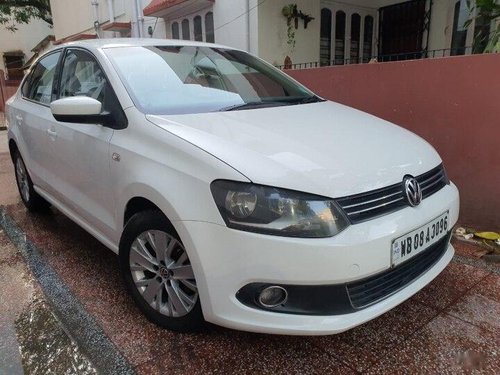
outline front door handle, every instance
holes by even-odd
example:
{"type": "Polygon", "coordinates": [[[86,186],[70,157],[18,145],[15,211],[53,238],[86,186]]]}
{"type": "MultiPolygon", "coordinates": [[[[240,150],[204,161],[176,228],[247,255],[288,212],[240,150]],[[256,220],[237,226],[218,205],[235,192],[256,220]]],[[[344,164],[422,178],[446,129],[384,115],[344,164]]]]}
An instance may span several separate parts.
{"type": "Polygon", "coordinates": [[[17,125],[21,125],[23,121],[23,117],[19,115],[16,115],[15,117],[17,125]]]}
{"type": "Polygon", "coordinates": [[[50,137],[50,138],[55,139],[57,136],[57,132],[55,130],[51,129],[47,129],[47,132],[50,137]]]}

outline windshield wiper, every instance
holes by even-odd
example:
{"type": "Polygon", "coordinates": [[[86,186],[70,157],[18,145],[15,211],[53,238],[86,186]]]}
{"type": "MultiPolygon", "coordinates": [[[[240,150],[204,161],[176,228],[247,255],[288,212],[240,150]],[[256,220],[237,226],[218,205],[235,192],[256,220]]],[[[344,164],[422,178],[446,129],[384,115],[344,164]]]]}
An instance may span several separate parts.
{"type": "Polygon", "coordinates": [[[238,104],[220,109],[217,111],[231,111],[245,109],[250,109],[263,107],[267,107],[282,106],[289,105],[291,104],[287,102],[277,101],[253,101],[255,102],[250,102],[246,103],[238,104]]]}
{"type": "Polygon", "coordinates": [[[290,101],[289,103],[294,104],[307,104],[311,103],[322,102],[327,101],[315,95],[313,96],[306,97],[300,98],[295,98],[295,99],[290,101]]]}
{"type": "Polygon", "coordinates": [[[280,98],[280,100],[272,101],[255,101],[246,103],[238,104],[220,109],[219,111],[231,111],[245,109],[250,109],[262,107],[267,107],[282,106],[303,104],[320,102],[324,102],[325,100],[318,97],[314,95],[314,96],[294,98],[286,99],[288,98],[280,98]]]}

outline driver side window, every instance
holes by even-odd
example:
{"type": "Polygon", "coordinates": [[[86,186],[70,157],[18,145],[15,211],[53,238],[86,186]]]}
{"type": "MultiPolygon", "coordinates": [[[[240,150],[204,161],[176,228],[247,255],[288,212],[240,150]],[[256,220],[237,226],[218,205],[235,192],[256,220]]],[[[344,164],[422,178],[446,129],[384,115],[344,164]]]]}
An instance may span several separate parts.
{"type": "Polygon", "coordinates": [[[60,98],[75,96],[87,96],[96,99],[105,105],[105,98],[108,84],[104,75],[99,65],[91,55],[86,52],[79,50],[69,50],[65,57],[62,70],[60,90],[60,98]]]}

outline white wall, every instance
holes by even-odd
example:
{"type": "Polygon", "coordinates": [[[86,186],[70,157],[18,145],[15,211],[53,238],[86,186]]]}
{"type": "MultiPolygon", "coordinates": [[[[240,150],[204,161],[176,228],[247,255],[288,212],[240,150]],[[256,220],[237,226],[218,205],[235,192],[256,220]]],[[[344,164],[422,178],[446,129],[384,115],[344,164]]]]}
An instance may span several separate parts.
{"type": "Polygon", "coordinates": [[[80,33],[84,31],[93,30],[93,26],[94,18],[92,6],[90,0],[50,0],[52,14],[54,26],[54,33],[56,40],[62,39],[66,37],[80,33]]]}
{"type": "Polygon", "coordinates": [[[21,50],[25,55],[25,63],[33,54],[32,49],[48,35],[52,34],[53,31],[46,22],[39,20],[33,20],[28,24],[18,24],[17,26],[18,30],[14,32],[7,30],[4,26],[0,26],[0,70],[6,71],[4,64],[3,57],[3,52],[17,51],[21,50]]]}
{"type": "MultiPolygon", "coordinates": [[[[93,7],[90,0],[50,0],[54,24],[54,33],[57,40],[81,33],[89,33],[94,34],[94,22],[95,20],[93,7]]],[[[136,0],[113,0],[114,22],[131,22],[133,19],[133,8],[136,0]]],[[[155,17],[144,17],[142,33],[143,37],[149,37],[147,32],[150,25],[154,28],[154,37],[165,38],[165,27],[163,19],[159,18],[157,23],[155,17]]],[[[98,0],[98,20],[100,24],[106,23],[110,20],[107,0],[98,0]]],[[[119,32],[101,31],[100,38],[106,38],[120,36],[119,32]]],[[[151,0],[141,0],[142,7],[141,10],[149,4],[151,0]]]]}
{"type": "Polygon", "coordinates": [[[236,48],[247,50],[249,45],[248,32],[248,16],[247,14],[249,2],[246,0],[216,0],[213,6],[214,18],[215,39],[216,43],[230,46],[236,48]]]}
{"type": "Polygon", "coordinates": [[[428,50],[446,49],[451,47],[451,38],[453,29],[454,13],[454,7],[457,0],[434,0],[433,4],[430,29],[428,50]]]}
{"type": "Polygon", "coordinates": [[[264,59],[273,64],[282,65],[286,56],[290,56],[293,63],[299,63],[319,60],[320,22],[320,1],[302,0],[297,0],[293,2],[297,4],[298,10],[315,18],[314,20],[310,22],[307,29],[304,29],[303,21],[299,19],[299,27],[296,31],[295,39],[297,44],[293,50],[287,43],[287,23],[286,19],[282,14],[282,10],[284,6],[290,4],[290,0],[273,0],[264,2],[259,8],[259,21],[258,25],[259,35],[259,56],[264,59]]]}

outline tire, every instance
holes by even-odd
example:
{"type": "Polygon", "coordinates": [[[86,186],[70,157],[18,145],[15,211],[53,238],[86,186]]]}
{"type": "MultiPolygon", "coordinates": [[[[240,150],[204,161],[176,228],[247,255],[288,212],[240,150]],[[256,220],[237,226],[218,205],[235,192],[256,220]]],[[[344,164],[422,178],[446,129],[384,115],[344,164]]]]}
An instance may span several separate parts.
{"type": "Polygon", "coordinates": [[[119,253],[120,267],[126,288],[139,308],[150,321],[164,328],[179,332],[196,332],[205,327],[196,281],[187,253],[179,237],[171,224],[162,213],[156,210],[148,210],[133,215],[126,225],[119,246],[119,253]]]}
{"type": "Polygon", "coordinates": [[[30,212],[49,212],[50,204],[34,190],[32,181],[30,177],[24,162],[19,152],[15,152],[13,160],[14,164],[15,173],[16,181],[19,193],[22,201],[26,207],[30,212]]]}

